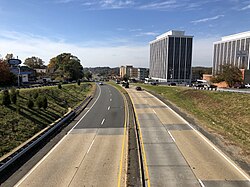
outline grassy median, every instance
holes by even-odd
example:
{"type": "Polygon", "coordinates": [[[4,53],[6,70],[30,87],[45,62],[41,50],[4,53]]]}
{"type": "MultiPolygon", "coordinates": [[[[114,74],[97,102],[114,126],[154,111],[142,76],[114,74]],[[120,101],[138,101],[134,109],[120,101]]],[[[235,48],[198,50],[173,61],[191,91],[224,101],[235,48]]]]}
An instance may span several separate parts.
{"type": "Polygon", "coordinates": [[[62,88],[60,90],[57,86],[49,87],[34,88],[28,89],[20,89],[16,104],[11,103],[8,107],[1,104],[2,98],[2,93],[0,93],[0,149],[0,157],[7,153],[27,140],[40,131],[45,128],[52,123],[68,112],[69,108],[73,108],[82,102],[91,91],[93,87],[93,85],[89,83],[83,83],[79,86],[75,84],[70,84],[62,85],[62,88]],[[45,96],[48,102],[48,106],[46,109],[40,108],[36,104],[39,97],[43,97],[45,96]],[[30,99],[34,104],[33,108],[29,108],[27,104],[30,99]]]}
{"type": "Polygon", "coordinates": [[[201,90],[196,90],[184,87],[156,86],[141,84],[139,85],[153,92],[159,94],[187,113],[199,120],[200,124],[208,130],[220,134],[225,139],[227,143],[241,147],[243,151],[241,152],[249,161],[250,149],[250,94],[235,93],[225,92],[220,92],[201,90]]]}

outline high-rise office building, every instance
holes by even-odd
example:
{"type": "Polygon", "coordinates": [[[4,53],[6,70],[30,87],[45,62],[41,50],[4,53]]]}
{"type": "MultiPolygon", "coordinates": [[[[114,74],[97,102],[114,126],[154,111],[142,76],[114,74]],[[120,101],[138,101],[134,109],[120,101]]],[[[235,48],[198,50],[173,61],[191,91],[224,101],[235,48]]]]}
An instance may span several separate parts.
{"type": "Polygon", "coordinates": [[[219,74],[222,70],[222,66],[228,64],[228,65],[232,65],[237,67],[240,69],[250,69],[250,61],[249,57],[250,53],[250,46],[249,48],[250,42],[250,31],[246,32],[244,32],[236,34],[223,37],[222,37],[221,41],[214,42],[213,63],[213,75],[219,74]]]}
{"type": "Polygon", "coordinates": [[[120,69],[120,77],[123,78],[126,73],[126,68],[123,66],[121,66],[120,69]]]}
{"type": "Polygon", "coordinates": [[[124,76],[125,75],[129,77],[132,75],[130,75],[132,68],[133,70],[133,66],[131,65],[127,65],[125,66],[121,66],[120,69],[120,77],[123,78],[124,76]]]}
{"type": "Polygon", "coordinates": [[[145,80],[145,78],[147,78],[149,74],[149,69],[147,68],[138,68],[138,80],[145,80]]]}
{"type": "Polygon", "coordinates": [[[150,77],[161,82],[190,82],[191,80],[192,56],[192,52],[193,36],[187,36],[184,31],[175,31],[171,30],[171,31],[165,33],[157,37],[154,41],[150,42],[150,77]]]}

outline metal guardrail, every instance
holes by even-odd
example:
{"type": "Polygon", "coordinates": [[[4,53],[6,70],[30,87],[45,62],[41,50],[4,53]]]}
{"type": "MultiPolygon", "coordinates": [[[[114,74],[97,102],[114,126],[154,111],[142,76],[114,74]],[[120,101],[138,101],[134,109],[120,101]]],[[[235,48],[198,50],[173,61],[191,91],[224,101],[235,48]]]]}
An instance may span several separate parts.
{"type": "Polygon", "coordinates": [[[26,144],[16,151],[6,158],[1,161],[0,164],[0,173],[4,171],[7,167],[14,163],[17,159],[19,159],[25,154],[48,137],[53,133],[60,129],[65,124],[78,115],[89,103],[92,99],[92,98],[93,97],[89,96],[76,108],[65,116],[65,117],[60,120],[54,125],[49,128],[42,133],[37,136],[33,139],[32,139],[26,144]]]}

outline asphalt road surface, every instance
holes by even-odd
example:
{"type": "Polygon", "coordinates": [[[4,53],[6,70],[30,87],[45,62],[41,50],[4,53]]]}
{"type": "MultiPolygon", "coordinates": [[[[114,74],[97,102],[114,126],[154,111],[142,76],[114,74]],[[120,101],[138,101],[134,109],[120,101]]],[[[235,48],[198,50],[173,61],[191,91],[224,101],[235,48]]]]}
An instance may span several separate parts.
{"type": "Polygon", "coordinates": [[[123,97],[116,89],[108,85],[98,85],[96,95],[88,107],[83,112],[73,123],[75,123],[75,127],[68,132],[68,133],[51,151],[16,184],[16,186],[34,186],[38,187],[51,186],[103,186],[115,186],[124,184],[124,174],[123,170],[124,166],[123,154],[125,145],[124,140],[125,108],[123,97]]]}
{"type": "Polygon", "coordinates": [[[195,130],[192,126],[158,99],[145,91],[136,91],[133,86],[127,90],[133,102],[140,127],[143,147],[143,156],[145,167],[147,186],[181,186],[186,187],[191,186],[222,187],[250,187],[250,177],[245,173],[234,163],[229,159],[217,148],[199,132],[195,130]]]}

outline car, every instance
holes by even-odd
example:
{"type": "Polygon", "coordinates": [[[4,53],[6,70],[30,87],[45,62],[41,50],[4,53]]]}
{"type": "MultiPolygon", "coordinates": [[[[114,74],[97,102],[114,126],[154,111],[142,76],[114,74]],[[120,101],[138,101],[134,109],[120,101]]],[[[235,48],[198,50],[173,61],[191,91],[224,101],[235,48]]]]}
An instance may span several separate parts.
{"type": "Polygon", "coordinates": [[[137,91],[141,91],[143,89],[139,86],[137,86],[136,89],[137,91]]]}
{"type": "Polygon", "coordinates": [[[103,85],[103,82],[100,82],[99,85],[103,85]]]}
{"type": "Polygon", "coordinates": [[[125,88],[126,82],[123,81],[122,84],[123,88],[124,86],[125,88]]]}
{"type": "Polygon", "coordinates": [[[176,86],[176,83],[174,82],[172,82],[168,85],[171,86],[176,86]]]}
{"type": "Polygon", "coordinates": [[[149,84],[153,85],[157,85],[157,83],[156,82],[152,82],[149,84]]]}
{"type": "Polygon", "coordinates": [[[237,83],[232,87],[235,88],[242,89],[247,87],[243,84],[237,83]]]}
{"type": "Polygon", "coordinates": [[[246,88],[250,88],[250,83],[249,83],[245,85],[246,88]]]}
{"type": "Polygon", "coordinates": [[[217,88],[217,86],[212,84],[207,84],[203,86],[206,88],[217,88]]]}

